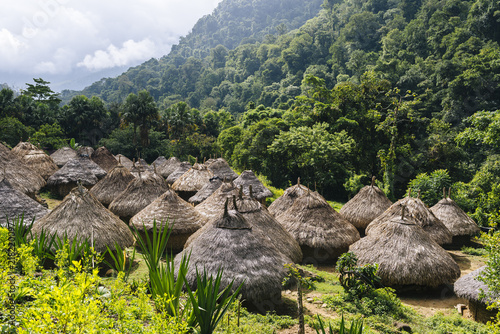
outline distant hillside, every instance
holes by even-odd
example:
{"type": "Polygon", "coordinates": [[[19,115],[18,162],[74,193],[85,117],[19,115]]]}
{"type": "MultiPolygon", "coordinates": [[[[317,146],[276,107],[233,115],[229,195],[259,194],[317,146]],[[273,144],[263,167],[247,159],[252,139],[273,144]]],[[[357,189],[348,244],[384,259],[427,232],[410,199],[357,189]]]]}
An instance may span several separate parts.
{"type": "MultiPolygon", "coordinates": [[[[171,95],[161,87],[161,73],[166,71],[171,65],[177,67],[186,63],[190,57],[203,59],[210,55],[210,50],[220,45],[229,50],[233,49],[243,43],[254,43],[263,40],[266,35],[282,35],[289,31],[300,28],[306,21],[317,15],[320,10],[323,0],[223,0],[211,15],[207,15],[201,18],[186,37],[182,37],[178,45],[174,45],[170,53],[159,60],[152,59],[136,67],[130,69],[116,78],[104,78],[81,91],[62,91],[63,102],[68,102],[73,96],[81,94],[89,96],[98,96],[107,102],[119,102],[128,94],[143,89],[151,90],[157,100],[161,95],[171,95]]],[[[194,61],[192,66],[199,67],[198,62],[194,61]]]]}

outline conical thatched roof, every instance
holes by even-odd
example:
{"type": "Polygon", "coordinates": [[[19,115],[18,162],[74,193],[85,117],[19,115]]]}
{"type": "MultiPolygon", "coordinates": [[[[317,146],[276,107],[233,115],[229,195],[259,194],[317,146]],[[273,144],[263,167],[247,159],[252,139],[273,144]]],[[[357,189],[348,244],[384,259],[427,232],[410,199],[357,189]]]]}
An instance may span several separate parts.
{"type": "Polygon", "coordinates": [[[247,170],[243,172],[234,181],[235,186],[243,186],[245,194],[248,196],[250,195],[249,186],[252,186],[252,196],[260,201],[264,199],[273,195],[271,191],[264,186],[251,170],[247,170]]]}
{"type": "Polygon", "coordinates": [[[130,171],[134,177],[138,177],[140,173],[153,172],[153,170],[144,160],[136,162],[134,157],[132,169],[131,167],[130,171]]]}
{"type": "Polygon", "coordinates": [[[189,236],[200,228],[206,223],[206,218],[197,212],[195,208],[177,195],[174,190],[169,187],[167,191],[130,219],[130,224],[134,225],[140,232],[149,232],[153,227],[155,219],[158,227],[164,227],[167,221],[170,227],[173,223],[171,234],[169,240],[169,247],[181,251],[185,242],[189,236]],[[145,225],[146,231],[143,230],[145,225]]]}
{"type": "Polygon", "coordinates": [[[460,277],[460,270],[458,265],[448,253],[428,236],[412,216],[401,217],[402,206],[398,206],[401,214],[390,217],[386,223],[379,226],[376,233],[371,233],[352,245],[349,249],[358,257],[358,265],[379,263],[377,275],[382,278],[382,284],[390,286],[399,286],[416,285],[436,287],[442,284],[451,283],[460,277]]]}
{"type": "Polygon", "coordinates": [[[348,246],[360,239],[360,235],[356,228],[345,219],[330,206],[323,197],[316,193],[310,192],[294,200],[294,204],[286,211],[280,215],[276,216],[276,220],[283,225],[286,230],[297,240],[303,251],[304,261],[330,262],[336,260],[340,255],[348,250],[348,246]],[[308,261],[307,257],[313,258],[308,261]]]}
{"type": "Polygon", "coordinates": [[[106,175],[108,173],[97,164],[88,157],[84,155],[83,155],[78,158],[78,159],[82,165],[83,166],[84,166],[92,172],[98,179],[103,179],[106,175]]]}
{"type": "Polygon", "coordinates": [[[70,159],[74,159],[78,158],[78,156],[77,151],[73,149],[70,147],[62,147],[50,155],[50,156],[59,168],[65,165],[70,159]]]}
{"type": "Polygon", "coordinates": [[[50,156],[45,153],[45,152],[34,145],[28,142],[21,142],[13,148],[11,152],[17,156],[25,165],[36,171],[46,180],[59,169],[50,156]]]}
{"type": "Polygon", "coordinates": [[[167,178],[181,165],[181,161],[176,157],[170,157],[169,159],[162,164],[157,166],[158,170],[158,172],[162,177],[167,178]]]}
{"type": "Polygon", "coordinates": [[[231,198],[234,196],[238,196],[239,192],[233,182],[223,182],[221,186],[211,195],[203,202],[196,206],[197,211],[204,215],[208,220],[212,220],[218,218],[224,210],[224,204],[227,198],[231,198]]]}
{"type": "Polygon", "coordinates": [[[111,153],[106,147],[102,146],[103,147],[100,147],[92,153],[91,158],[91,159],[103,169],[107,172],[108,172],[116,166],[118,165],[118,162],[111,153]]]}
{"type": "Polygon", "coordinates": [[[427,207],[419,198],[413,198],[408,196],[396,202],[383,213],[371,222],[366,229],[366,234],[377,233],[378,226],[386,223],[391,218],[395,216],[400,216],[402,205],[406,208],[407,215],[415,218],[417,222],[430,237],[440,245],[449,244],[452,242],[452,236],[450,232],[446,227],[427,207]]]}
{"type": "Polygon", "coordinates": [[[376,218],[392,205],[392,203],[385,195],[381,189],[374,185],[373,179],[372,184],[364,187],[350,200],[340,209],[340,214],[358,229],[365,229],[371,221],[372,221],[376,218]]]}
{"type": "Polygon", "coordinates": [[[3,153],[10,153],[10,149],[4,145],[0,142],[0,154],[3,153]]]}
{"type": "Polygon", "coordinates": [[[186,277],[187,283],[192,289],[196,289],[196,270],[201,273],[205,270],[207,274],[215,277],[219,268],[223,269],[221,288],[225,287],[234,279],[234,289],[244,282],[241,292],[242,298],[262,310],[270,301],[279,302],[281,298],[281,283],[286,274],[283,264],[283,260],[276,248],[258,232],[253,230],[244,217],[236,211],[230,210],[212,223],[214,227],[206,230],[183,251],[176,256],[175,260],[177,269],[183,254],[190,254],[189,268],[186,277]]]}
{"type": "Polygon", "coordinates": [[[30,223],[34,219],[40,219],[50,211],[25,194],[14,188],[12,186],[6,178],[2,180],[2,176],[0,175],[0,200],[0,226],[7,225],[7,216],[10,222],[11,221],[16,218],[24,215],[24,223],[30,223]]]}
{"type": "Polygon", "coordinates": [[[94,149],[92,147],[88,146],[82,146],[77,149],[77,152],[79,156],[84,155],[91,157],[91,156],[94,151],[94,149]]]}
{"type": "Polygon", "coordinates": [[[33,198],[35,197],[35,193],[45,186],[46,182],[36,171],[26,166],[20,159],[5,148],[5,150],[0,150],[0,175],[7,179],[13,187],[33,198]]]}
{"type": "Polygon", "coordinates": [[[480,229],[476,223],[459,207],[455,201],[448,197],[441,200],[430,209],[433,214],[446,226],[453,236],[474,236],[480,234],[480,229]]]}
{"type": "Polygon", "coordinates": [[[93,194],[103,205],[107,207],[119,194],[125,190],[127,186],[135,177],[129,172],[127,168],[119,164],[110,171],[109,171],[107,175],[96,184],[91,190],[93,194]]]}
{"type": "Polygon", "coordinates": [[[90,189],[98,182],[97,178],[81,161],[81,159],[71,159],[60,169],[47,180],[47,184],[51,189],[53,191],[63,197],[67,195],[73,188],[77,186],[77,182],[80,181],[82,185],[90,189]]]}
{"type": "Polygon", "coordinates": [[[483,266],[460,278],[454,283],[454,291],[457,296],[464,299],[475,302],[486,303],[487,300],[491,300],[492,299],[487,297],[490,293],[488,286],[482,281],[477,278],[486,270],[487,266],[483,266]],[[482,291],[486,296],[486,298],[479,298],[482,291]]]}
{"type": "MultiPolygon", "coordinates": [[[[176,180],[190,169],[191,169],[192,165],[188,162],[181,162],[181,164],[172,172],[170,174],[166,179],[167,183],[169,184],[173,184],[176,180]]],[[[164,166],[166,164],[165,162],[164,166]]]]}
{"type": "Polygon", "coordinates": [[[188,202],[193,204],[196,205],[202,202],[206,199],[212,194],[221,186],[223,182],[219,177],[215,176],[215,177],[210,178],[209,182],[204,185],[196,194],[189,198],[188,202]]]}
{"type": "Polygon", "coordinates": [[[154,164],[158,167],[157,168],[163,164],[164,163],[168,161],[164,156],[160,156],[158,157],[154,160],[152,164],[154,164]]]}
{"type": "Polygon", "coordinates": [[[196,192],[200,190],[205,184],[207,184],[214,175],[205,165],[196,163],[195,165],[177,179],[172,185],[172,189],[178,192],[196,192]]]}
{"type": "Polygon", "coordinates": [[[212,173],[216,176],[220,177],[222,180],[231,181],[237,178],[238,174],[234,171],[231,168],[225,159],[221,158],[216,158],[218,159],[212,159],[208,160],[205,164],[212,173]]]}
{"type": "Polygon", "coordinates": [[[96,251],[103,253],[108,245],[113,250],[115,242],[119,244],[122,249],[133,245],[134,241],[134,237],[126,224],[115,215],[105,208],[92,194],[83,187],[78,187],[73,189],[53,211],[35,223],[32,230],[35,235],[39,235],[43,229],[50,235],[55,234],[62,238],[66,235],[70,240],[77,236],[79,240],[89,239],[89,241],[93,239],[96,251]]]}
{"type": "Polygon", "coordinates": [[[145,172],[139,175],[127,185],[126,189],[121,193],[110,203],[109,208],[112,212],[116,214],[126,221],[127,221],[147,206],[168,189],[165,180],[160,176],[155,173],[145,172]]]}
{"type": "Polygon", "coordinates": [[[117,154],[115,157],[115,159],[130,171],[132,169],[133,165],[134,164],[132,160],[131,160],[125,156],[121,154],[117,154]]]}
{"type": "MultiPolygon", "coordinates": [[[[239,196],[229,200],[229,209],[235,209],[235,204],[237,210],[247,221],[254,230],[258,231],[286,257],[286,262],[291,262],[300,263],[302,260],[302,252],[299,244],[294,238],[268,211],[261,203],[254,199],[246,196],[242,196],[241,190],[239,196]]],[[[186,243],[186,247],[192,242],[208,228],[213,228],[213,224],[207,224],[190,237],[186,243]]],[[[221,206],[221,211],[217,214],[222,215],[224,211],[224,206],[221,206]]]]}
{"type": "Polygon", "coordinates": [[[271,214],[275,217],[289,209],[292,206],[296,199],[303,195],[308,193],[309,189],[303,185],[300,184],[300,179],[299,177],[297,184],[293,186],[288,188],[284,191],[283,195],[278,198],[270,205],[268,209],[271,214]]]}

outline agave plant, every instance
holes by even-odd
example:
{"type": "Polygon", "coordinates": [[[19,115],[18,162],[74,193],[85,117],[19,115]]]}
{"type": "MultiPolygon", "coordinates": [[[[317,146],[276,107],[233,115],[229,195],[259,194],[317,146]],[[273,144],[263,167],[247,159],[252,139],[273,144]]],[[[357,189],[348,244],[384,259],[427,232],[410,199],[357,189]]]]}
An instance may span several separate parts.
{"type": "MultiPolygon", "coordinates": [[[[353,320],[350,327],[347,327],[346,322],[345,324],[344,316],[342,315],[339,332],[339,334],[363,334],[363,322],[361,319],[357,321],[353,320]]],[[[315,329],[317,334],[327,334],[325,327],[325,325],[321,319],[319,315],[317,315],[318,325],[315,325],[315,329]]],[[[334,332],[330,322],[328,325],[328,334],[333,334],[334,332]]]]}

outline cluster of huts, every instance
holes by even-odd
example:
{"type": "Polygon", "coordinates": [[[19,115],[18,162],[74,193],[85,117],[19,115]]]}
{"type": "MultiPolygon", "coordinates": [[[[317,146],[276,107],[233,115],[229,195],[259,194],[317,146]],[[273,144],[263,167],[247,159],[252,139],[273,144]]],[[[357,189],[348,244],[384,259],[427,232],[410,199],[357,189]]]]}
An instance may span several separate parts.
{"type": "Polygon", "coordinates": [[[0,144],[0,223],[5,223],[5,216],[24,214],[25,219],[37,219],[32,229],[35,234],[45,231],[51,234],[92,239],[98,252],[117,243],[123,248],[134,245],[134,238],[129,226],[134,226],[142,236],[168,224],[172,230],[168,245],[176,254],[176,264],[184,254],[191,253],[187,281],[195,289],[197,268],[215,274],[220,267],[224,268],[223,284],[234,280],[236,286],[244,281],[242,293],[244,299],[261,310],[273,308],[280,301],[282,281],[286,273],[283,265],[287,263],[334,263],[342,253],[350,251],[356,254],[359,265],[377,262],[383,285],[395,287],[436,286],[452,283],[460,277],[459,266],[442,246],[463,243],[480,232],[478,226],[447,196],[430,209],[418,198],[406,197],[393,204],[374,183],[361,189],[339,212],[335,211],[320,194],[297,182],[267,208],[264,203],[272,194],[250,170],[237,175],[223,158],[219,158],[192,165],[175,158],[158,157],[150,166],[143,160],[133,161],[122,155],[113,156],[105,147],[74,150],[66,146],[49,156],[32,144],[21,143],[11,150],[0,144]],[[51,212],[34,200],[34,194],[44,186],[65,199],[51,212]]]}

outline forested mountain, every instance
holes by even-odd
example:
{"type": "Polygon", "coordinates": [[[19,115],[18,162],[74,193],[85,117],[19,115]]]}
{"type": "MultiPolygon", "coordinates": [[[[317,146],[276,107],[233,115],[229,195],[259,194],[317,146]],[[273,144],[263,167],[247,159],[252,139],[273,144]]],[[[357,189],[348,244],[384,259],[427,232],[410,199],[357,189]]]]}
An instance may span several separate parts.
{"type": "Polygon", "coordinates": [[[159,60],[153,59],[113,79],[104,79],[92,85],[60,108],[41,80],[17,98],[7,89],[0,91],[0,139],[14,146],[21,136],[54,148],[69,138],[91,145],[106,145],[112,152],[154,160],[159,154],[193,160],[221,154],[238,170],[251,169],[267,178],[275,187],[284,188],[301,177],[303,183],[313,185],[328,198],[345,201],[374,175],[391,199],[405,195],[409,188],[420,189],[427,204],[433,204],[443,187],[453,186],[456,200],[483,225],[500,220],[500,24],[500,3],[495,0],[359,0],[324,1],[320,12],[297,29],[286,31],[281,23],[305,21],[314,8],[313,1],[294,2],[298,20],[285,11],[264,21],[264,14],[272,8],[288,8],[285,1],[234,1],[226,0],[211,16],[201,19],[191,33],[167,56],[159,60]],[[235,17],[237,11],[245,15],[235,17]]]}

